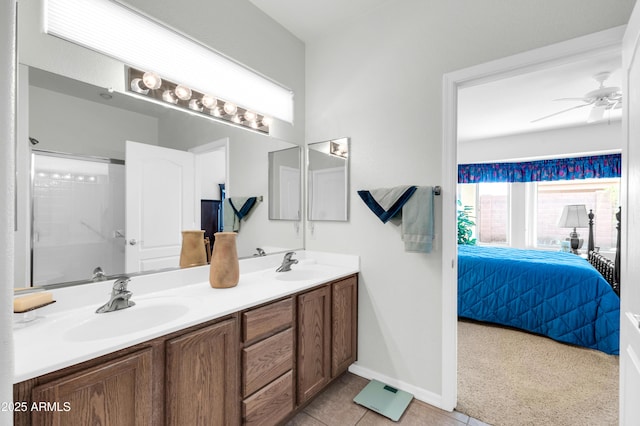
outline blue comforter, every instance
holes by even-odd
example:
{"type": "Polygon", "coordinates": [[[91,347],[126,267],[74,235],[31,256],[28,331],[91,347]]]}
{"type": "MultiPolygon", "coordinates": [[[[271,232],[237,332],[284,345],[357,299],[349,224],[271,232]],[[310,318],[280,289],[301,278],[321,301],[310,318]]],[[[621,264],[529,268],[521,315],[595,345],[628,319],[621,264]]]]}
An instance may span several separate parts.
{"type": "Polygon", "coordinates": [[[609,354],[619,354],[619,298],[600,274],[584,259],[571,253],[479,246],[458,246],[458,316],[476,320],[491,322],[522,329],[547,336],[555,340],[602,351],[609,354]]]}

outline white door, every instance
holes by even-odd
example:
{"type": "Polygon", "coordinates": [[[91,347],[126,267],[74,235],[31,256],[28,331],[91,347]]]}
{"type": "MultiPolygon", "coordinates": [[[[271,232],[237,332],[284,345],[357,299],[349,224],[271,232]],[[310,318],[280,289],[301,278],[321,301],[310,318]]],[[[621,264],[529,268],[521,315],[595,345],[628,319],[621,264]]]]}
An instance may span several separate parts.
{"type": "Polygon", "coordinates": [[[315,170],[311,171],[311,191],[310,220],[346,220],[346,200],[345,177],[345,167],[337,167],[315,170]]]}
{"type": "Polygon", "coordinates": [[[621,271],[621,325],[620,352],[620,425],[637,425],[640,420],[640,350],[640,329],[637,315],[640,315],[640,241],[638,237],[640,233],[640,172],[640,117],[640,32],[640,7],[636,6],[632,14],[624,36],[622,53],[623,59],[623,130],[625,137],[623,148],[623,157],[627,162],[627,176],[623,180],[622,230],[621,271]]]}
{"type": "Polygon", "coordinates": [[[195,223],[194,192],[195,185],[194,162],[193,153],[127,141],[125,165],[126,181],[126,262],[125,269],[128,273],[172,267],[178,267],[182,240],[181,231],[189,229],[200,229],[200,225],[195,223]]]}

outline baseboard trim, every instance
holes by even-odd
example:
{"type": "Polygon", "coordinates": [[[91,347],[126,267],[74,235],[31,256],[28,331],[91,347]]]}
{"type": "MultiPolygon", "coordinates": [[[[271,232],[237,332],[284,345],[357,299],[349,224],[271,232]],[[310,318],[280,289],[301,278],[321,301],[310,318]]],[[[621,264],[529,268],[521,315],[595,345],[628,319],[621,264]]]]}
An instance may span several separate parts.
{"type": "Polygon", "coordinates": [[[380,373],[358,365],[353,363],[348,369],[348,371],[354,374],[370,380],[374,379],[402,390],[413,394],[416,399],[428,404],[447,411],[451,411],[443,407],[442,400],[442,395],[436,394],[432,392],[400,380],[398,380],[380,373]]]}

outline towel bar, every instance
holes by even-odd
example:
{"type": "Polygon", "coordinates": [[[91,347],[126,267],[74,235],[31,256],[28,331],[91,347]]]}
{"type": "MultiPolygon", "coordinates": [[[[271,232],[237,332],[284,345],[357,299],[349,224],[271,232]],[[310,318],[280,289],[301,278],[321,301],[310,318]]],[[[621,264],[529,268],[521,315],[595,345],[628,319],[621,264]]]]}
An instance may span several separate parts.
{"type": "Polygon", "coordinates": [[[439,186],[435,186],[434,185],[433,190],[434,195],[441,195],[441,187],[439,186]]]}

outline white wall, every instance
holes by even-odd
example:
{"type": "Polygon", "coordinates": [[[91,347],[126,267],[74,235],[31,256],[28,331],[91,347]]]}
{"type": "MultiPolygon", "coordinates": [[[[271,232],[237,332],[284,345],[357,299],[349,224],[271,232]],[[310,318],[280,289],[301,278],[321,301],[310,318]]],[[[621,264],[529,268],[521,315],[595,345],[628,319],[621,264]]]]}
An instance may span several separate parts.
{"type": "Polygon", "coordinates": [[[485,139],[458,142],[458,162],[461,164],[509,161],[526,161],[534,159],[595,155],[602,153],[620,152],[622,148],[622,130],[620,121],[615,121],[608,124],[606,122],[582,126],[557,129],[485,139]]]}
{"type": "Polygon", "coordinates": [[[351,136],[351,215],[348,223],[314,223],[315,232],[307,238],[307,249],[339,251],[361,255],[358,369],[364,373],[389,378],[413,391],[419,398],[438,405],[441,392],[442,311],[441,226],[441,200],[436,200],[436,239],[434,252],[428,255],[404,253],[398,227],[383,224],[363,205],[355,190],[409,184],[432,185],[441,184],[442,77],[445,73],[626,23],[634,0],[604,2],[596,0],[544,0],[536,1],[516,0],[446,1],[398,0],[385,3],[364,16],[334,28],[326,37],[307,44],[307,141],[325,140],[341,136],[351,136]]]}
{"type": "Polygon", "coordinates": [[[158,145],[158,119],[145,115],[105,105],[33,86],[29,90],[29,136],[36,138],[40,142],[33,148],[82,155],[88,155],[125,160],[125,140],[149,144],[158,145]]]}

